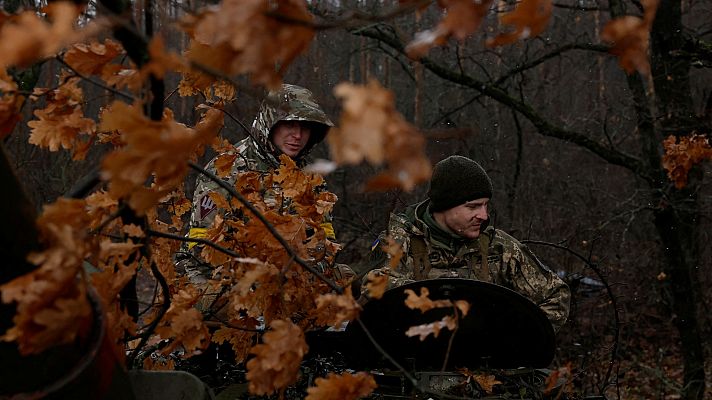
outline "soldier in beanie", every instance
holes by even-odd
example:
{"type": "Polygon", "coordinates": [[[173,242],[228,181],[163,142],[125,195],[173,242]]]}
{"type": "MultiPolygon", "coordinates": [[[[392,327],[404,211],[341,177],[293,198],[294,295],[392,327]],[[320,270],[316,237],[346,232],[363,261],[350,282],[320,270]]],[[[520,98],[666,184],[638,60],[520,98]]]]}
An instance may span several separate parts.
{"type": "Polygon", "coordinates": [[[402,246],[403,254],[396,269],[389,268],[388,255],[374,246],[374,256],[382,266],[368,274],[384,274],[389,276],[389,287],[396,287],[416,280],[452,277],[473,279],[492,283],[506,287],[518,292],[537,304],[547,316],[556,332],[566,321],[569,310],[570,290],[563,280],[541,263],[527,247],[506,233],[489,225],[488,206],[493,193],[492,183],[486,172],[477,162],[465,157],[453,155],[435,164],[430,184],[429,199],[410,206],[402,213],[391,215],[388,227],[379,237],[378,242],[383,242],[387,235],[402,246]]]}

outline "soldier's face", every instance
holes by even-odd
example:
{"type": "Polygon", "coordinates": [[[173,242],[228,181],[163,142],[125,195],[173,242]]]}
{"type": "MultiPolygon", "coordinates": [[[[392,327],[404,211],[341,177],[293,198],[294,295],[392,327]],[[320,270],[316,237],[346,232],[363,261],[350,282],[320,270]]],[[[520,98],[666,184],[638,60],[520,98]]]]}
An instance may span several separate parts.
{"type": "Polygon", "coordinates": [[[453,232],[467,239],[476,239],[480,234],[480,230],[483,222],[488,219],[488,211],[489,199],[487,198],[473,200],[447,210],[440,212],[440,218],[435,218],[453,232]]]}
{"type": "Polygon", "coordinates": [[[304,148],[308,142],[310,137],[311,131],[310,127],[306,124],[299,121],[279,121],[273,129],[271,137],[271,142],[280,150],[285,154],[293,158],[297,156],[304,148]]]}

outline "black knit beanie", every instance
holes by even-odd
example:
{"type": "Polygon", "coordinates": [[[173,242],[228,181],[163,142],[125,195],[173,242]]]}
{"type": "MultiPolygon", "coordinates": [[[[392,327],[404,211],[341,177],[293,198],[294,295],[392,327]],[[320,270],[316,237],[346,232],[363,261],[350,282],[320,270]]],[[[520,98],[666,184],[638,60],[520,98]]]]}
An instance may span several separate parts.
{"type": "Polygon", "coordinates": [[[462,204],[469,201],[481,198],[491,198],[493,190],[491,181],[484,169],[476,162],[463,156],[453,155],[437,163],[434,168],[429,189],[430,209],[433,212],[443,211],[462,204]]]}

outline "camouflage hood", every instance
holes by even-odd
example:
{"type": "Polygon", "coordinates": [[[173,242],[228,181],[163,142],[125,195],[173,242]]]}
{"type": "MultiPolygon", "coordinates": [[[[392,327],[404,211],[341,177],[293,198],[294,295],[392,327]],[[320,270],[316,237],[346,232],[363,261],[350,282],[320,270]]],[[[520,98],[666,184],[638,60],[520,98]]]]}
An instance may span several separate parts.
{"type": "Polygon", "coordinates": [[[252,137],[257,141],[260,148],[266,149],[270,158],[276,164],[281,151],[270,142],[270,134],[273,127],[280,121],[305,121],[311,123],[311,135],[309,141],[297,158],[298,163],[308,155],[315,145],[323,141],[330,127],[335,126],[314,99],[312,92],[305,88],[284,83],[279,91],[269,92],[262,103],[251,129],[252,137]]]}

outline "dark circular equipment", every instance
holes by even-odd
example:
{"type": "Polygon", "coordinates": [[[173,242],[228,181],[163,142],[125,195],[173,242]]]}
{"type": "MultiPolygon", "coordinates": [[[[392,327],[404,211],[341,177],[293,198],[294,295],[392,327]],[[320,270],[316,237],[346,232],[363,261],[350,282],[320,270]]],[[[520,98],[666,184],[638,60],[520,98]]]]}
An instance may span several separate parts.
{"type": "MultiPolygon", "coordinates": [[[[418,281],[388,290],[380,300],[373,300],[366,303],[360,317],[377,343],[405,368],[411,370],[442,369],[450,346],[446,370],[466,367],[472,369],[485,367],[507,369],[523,367],[534,368],[545,368],[553,359],[555,348],[555,336],[552,326],[540,308],[524,296],[507,288],[495,284],[465,279],[448,278],[418,281]],[[410,327],[434,322],[454,313],[452,308],[438,308],[425,312],[409,309],[405,304],[407,288],[419,295],[423,287],[428,289],[430,300],[467,300],[470,304],[469,312],[460,322],[455,334],[446,328],[442,329],[437,338],[430,334],[423,342],[417,337],[408,337],[405,333],[410,327]]],[[[371,343],[359,324],[353,320],[345,330],[351,345],[345,355],[355,364],[365,368],[391,367],[371,343]]]]}

